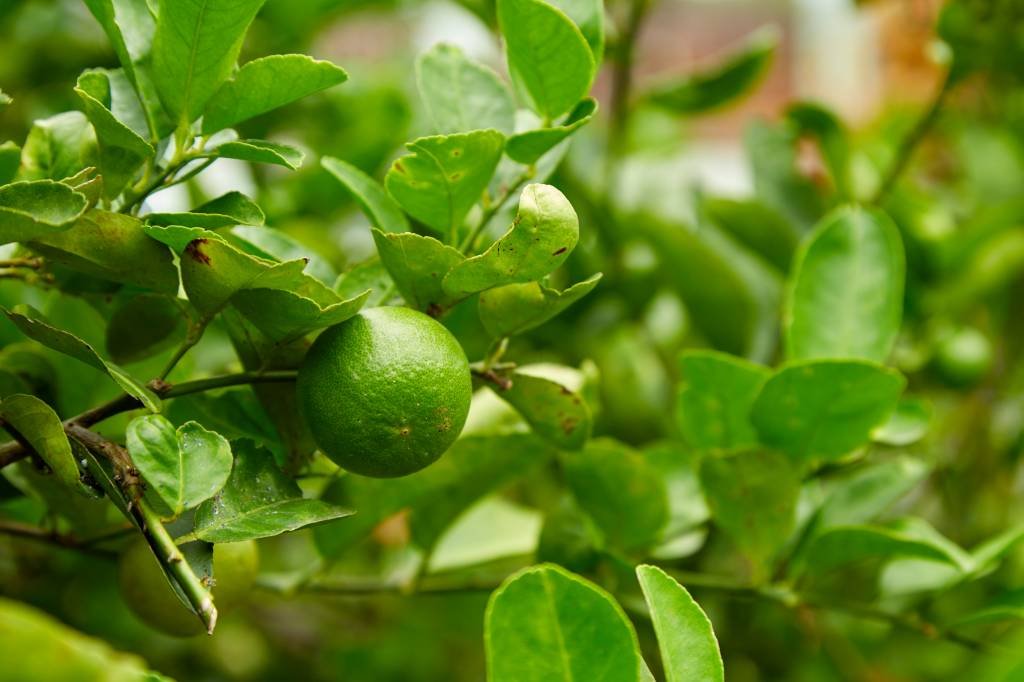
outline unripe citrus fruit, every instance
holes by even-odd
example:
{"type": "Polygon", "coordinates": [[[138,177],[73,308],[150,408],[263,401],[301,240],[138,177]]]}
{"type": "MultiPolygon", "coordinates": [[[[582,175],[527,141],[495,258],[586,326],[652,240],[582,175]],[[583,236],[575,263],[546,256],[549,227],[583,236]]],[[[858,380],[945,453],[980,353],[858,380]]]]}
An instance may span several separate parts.
{"type": "Polygon", "coordinates": [[[354,473],[377,477],[394,477],[408,475],[436,461],[457,438],[465,422],[471,400],[472,384],[466,355],[453,335],[433,318],[406,307],[380,307],[366,310],[321,334],[311,347],[298,374],[297,389],[301,407],[318,447],[338,465],[354,473]]]}
{"type": "MultiPolygon", "coordinates": [[[[145,541],[139,540],[132,544],[122,555],[119,562],[119,583],[124,600],[136,616],[150,627],[173,636],[185,637],[204,633],[205,629],[197,616],[184,605],[170,587],[158,562],[145,541]]],[[[215,605],[220,613],[229,611],[243,600],[253,586],[258,570],[258,550],[253,540],[239,542],[216,544],[213,550],[213,578],[212,593],[215,605]]]]}

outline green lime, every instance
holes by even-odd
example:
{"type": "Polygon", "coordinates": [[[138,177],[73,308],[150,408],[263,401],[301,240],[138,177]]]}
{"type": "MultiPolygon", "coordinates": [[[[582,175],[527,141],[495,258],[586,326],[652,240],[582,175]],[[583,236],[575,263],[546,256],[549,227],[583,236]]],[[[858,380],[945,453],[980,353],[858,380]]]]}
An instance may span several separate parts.
{"type": "MultiPolygon", "coordinates": [[[[178,597],[169,584],[158,562],[145,541],[137,540],[120,557],[118,577],[123,598],[135,615],[149,626],[166,634],[182,637],[197,635],[205,631],[199,619],[178,597]]],[[[220,613],[229,611],[241,602],[253,586],[258,570],[258,550],[253,540],[214,545],[212,591],[215,605],[220,613]]]]}
{"type": "Polygon", "coordinates": [[[300,404],[317,445],[338,465],[354,473],[377,477],[394,477],[412,474],[437,460],[457,438],[465,422],[471,400],[472,383],[466,355],[455,337],[435,319],[407,307],[384,307],[365,310],[350,319],[323,332],[312,345],[299,372],[297,386],[300,404]]]}
{"type": "Polygon", "coordinates": [[[945,381],[954,386],[963,387],[974,385],[987,375],[993,364],[993,351],[990,341],[982,332],[972,327],[964,327],[943,335],[936,344],[934,362],[940,374],[945,381]]]}

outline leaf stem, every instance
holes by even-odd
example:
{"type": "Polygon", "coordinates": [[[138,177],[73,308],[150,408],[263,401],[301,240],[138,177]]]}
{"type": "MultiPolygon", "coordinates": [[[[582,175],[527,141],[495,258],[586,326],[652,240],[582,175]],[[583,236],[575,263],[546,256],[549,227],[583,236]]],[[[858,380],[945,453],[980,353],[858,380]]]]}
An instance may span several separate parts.
{"type": "Polygon", "coordinates": [[[874,204],[881,204],[891,191],[913,156],[915,150],[935,124],[953,84],[952,71],[947,69],[939,86],[926,109],[909,132],[902,140],[893,161],[880,184],[878,190],[870,202],[874,204]]]}

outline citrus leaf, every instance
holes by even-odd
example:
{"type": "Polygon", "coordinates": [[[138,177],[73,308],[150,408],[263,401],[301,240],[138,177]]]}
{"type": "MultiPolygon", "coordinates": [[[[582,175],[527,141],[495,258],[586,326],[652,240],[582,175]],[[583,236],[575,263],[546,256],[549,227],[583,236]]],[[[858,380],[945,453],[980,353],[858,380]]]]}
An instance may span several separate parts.
{"type": "Polygon", "coordinates": [[[240,225],[234,227],[224,235],[229,241],[251,255],[281,262],[305,258],[308,262],[305,272],[325,283],[333,283],[337,277],[335,269],[327,259],[315,253],[307,246],[284,231],[263,226],[250,226],[240,225]]]}
{"type": "Polygon", "coordinates": [[[214,0],[198,0],[183,2],[161,0],[152,47],[153,80],[163,105],[178,125],[186,125],[199,118],[211,97],[232,74],[246,31],[265,0],[241,0],[229,3],[221,3],[214,0]]]}
{"type": "Polygon", "coordinates": [[[114,310],[106,329],[106,351],[116,363],[129,363],[145,359],[183,340],[185,333],[185,318],[182,310],[170,296],[152,294],[138,294],[130,297],[114,310]]]}
{"type": "Polygon", "coordinates": [[[94,130],[84,114],[77,111],[67,111],[47,118],[34,121],[22,150],[21,165],[18,180],[36,180],[43,179],[62,180],[76,174],[84,168],[93,165],[96,143],[94,130]]]}
{"type": "Polygon", "coordinates": [[[886,445],[900,447],[910,445],[920,440],[927,434],[932,416],[932,409],[930,404],[922,399],[911,397],[905,397],[900,399],[895,409],[887,421],[873,430],[870,436],[874,442],[886,445]]]}
{"type": "Polygon", "coordinates": [[[744,45],[721,64],[709,70],[685,77],[675,82],[669,82],[654,88],[645,96],[650,102],[680,114],[693,115],[707,113],[734,103],[753,89],[767,71],[779,41],[778,31],[771,27],[766,27],[755,32],[747,38],[744,45]]]}
{"type": "Polygon", "coordinates": [[[140,220],[132,216],[93,209],[76,220],[70,228],[58,233],[42,236],[30,242],[29,247],[43,255],[49,260],[79,272],[99,278],[171,295],[177,294],[179,279],[171,253],[147,236],[140,220]]]}
{"type": "Polygon", "coordinates": [[[381,185],[357,168],[339,159],[331,157],[323,157],[320,164],[339,181],[351,194],[358,203],[373,227],[388,233],[401,233],[409,231],[409,224],[400,207],[385,191],[381,185]]]}
{"type": "Polygon", "coordinates": [[[845,207],[836,210],[822,221],[798,254],[794,268],[794,277],[787,299],[784,318],[786,349],[789,359],[833,358],[848,357],[884,362],[892,349],[901,322],[905,271],[903,250],[898,229],[884,213],[877,209],[845,207]]]}
{"type": "Polygon", "coordinates": [[[72,334],[51,326],[38,312],[26,306],[18,306],[13,310],[4,309],[5,315],[27,336],[48,347],[105,373],[127,393],[138,399],[146,409],[152,412],[158,412],[160,408],[160,400],[152,391],[115,364],[101,358],[91,346],[72,334]]]}
{"type": "Polygon", "coordinates": [[[247,62],[234,75],[216,91],[207,103],[203,114],[202,129],[203,135],[213,133],[346,81],[349,75],[343,69],[327,61],[314,59],[306,55],[290,54],[269,56],[247,62]]]}
{"type": "Polygon", "coordinates": [[[0,404],[0,426],[16,432],[22,441],[28,443],[31,447],[49,467],[60,482],[69,488],[91,497],[96,497],[82,482],[77,464],[61,420],[54,410],[41,400],[32,395],[17,394],[4,397],[0,404]]]}
{"type": "Polygon", "coordinates": [[[701,450],[724,449],[757,445],[757,435],[750,421],[750,410],[762,386],[771,373],[767,368],[721,352],[696,350],[683,352],[679,361],[681,383],[677,396],[677,418],[681,433],[690,446],[701,450]]]}
{"type": "Polygon", "coordinates": [[[263,211],[253,201],[240,192],[234,191],[224,194],[187,212],[173,213],[150,213],[143,217],[151,225],[194,227],[202,227],[210,229],[238,225],[263,225],[265,218],[263,211]]]}
{"type": "Polygon", "coordinates": [[[273,536],[315,524],[325,523],[352,514],[348,510],[315,499],[304,499],[296,483],[278,469],[270,452],[250,441],[242,440],[231,444],[235,454],[234,465],[227,483],[219,493],[196,509],[194,530],[188,537],[215,543],[240,541],[273,536]]]}
{"type": "Polygon", "coordinates": [[[373,236],[382,263],[390,275],[396,287],[410,306],[422,311],[440,312],[457,302],[460,297],[450,295],[443,290],[442,282],[450,270],[465,259],[461,253],[431,237],[408,233],[386,233],[374,228],[373,236]]]}
{"type": "Polygon", "coordinates": [[[711,622],[697,603],[681,585],[659,568],[651,565],[641,565],[636,568],[637,577],[650,611],[661,654],[667,682],[723,682],[725,669],[711,622]]]}
{"type": "Polygon", "coordinates": [[[344,301],[319,281],[303,274],[301,293],[289,289],[287,280],[277,283],[268,280],[275,275],[275,269],[270,269],[232,296],[231,303],[255,326],[268,337],[278,343],[286,343],[316,330],[339,324],[353,316],[362,308],[370,292],[366,290],[344,301]]]}
{"type": "Polygon", "coordinates": [[[507,377],[509,384],[507,388],[492,387],[499,396],[514,407],[535,433],[558,447],[569,450],[577,450],[583,447],[590,435],[592,424],[591,411],[581,397],[561,384],[541,376],[531,374],[526,371],[513,371],[507,377]]]}
{"type": "Polygon", "coordinates": [[[596,99],[588,97],[579,102],[562,123],[552,127],[546,127],[515,134],[507,140],[505,152],[512,160],[528,165],[537,163],[542,156],[590,121],[599,109],[596,99]]]}
{"type": "Polygon", "coordinates": [[[18,182],[0,187],[0,244],[25,241],[60,232],[68,228],[87,208],[86,197],[65,184],[48,180],[38,180],[26,182],[18,182]]]}
{"type": "Polygon", "coordinates": [[[187,422],[177,429],[162,415],[143,415],[132,420],[126,430],[126,444],[133,461],[150,487],[164,501],[175,516],[198,505],[218,492],[226,483],[232,467],[231,449],[228,441],[218,434],[207,430],[195,422],[187,422]]]}
{"type": "Polygon", "coordinates": [[[756,253],[782,273],[788,273],[799,241],[799,235],[792,223],[775,209],[757,200],[742,200],[708,197],[701,206],[709,219],[744,245],[756,253]]]}
{"type": "Polygon", "coordinates": [[[797,125],[802,134],[810,136],[816,140],[837,192],[841,199],[852,199],[852,193],[849,144],[846,131],[842,123],[836,115],[821,105],[807,102],[800,102],[790,106],[786,113],[787,118],[797,125]]]}
{"type": "Polygon", "coordinates": [[[929,467],[919,460],[906,457],[898,457],[871,465],[833,483],[814,520],[816,531],[836,526],[845,526],[872,521],[916,486],[929,471],[929,467]]]}
{"type": "Polygon", "coordinates": [[[291,170],[296,170],[302,165],[305,155],[301,150],[291,146],[258,139],[243,139],[230,141],[222,144],[210,151],[208,156],[235,159],[257,163],[262,163],[283,166],[291,170]]]}
{"type": "Polygon", "coordinates": [[[234,294],[244,288],[259,275],[275,264],[244,254],[218,237],[214,238],[204,236],[189,241],[181,254],[180,265],[183,286],[191,303],[206,317],[210,318],[226,306],[234,294]]]}
{"type": "Polygon", "coordinates": [[[591,49],[595,64],[599,66],[604,56],[605,34],[604,26],[605,12],[603,0],[551,0],[550,4],[561,10],[577,25],[591,49]]]}
{"type": "Polygon", "coordinates": [[[416,64],[417,84],[420,95],[437,132],[443,135],[487,129],[497,130],[507,135],[513,133],[515,122],[515,104],[511,94],[501,79],[490,69],[467,57],[456,45],[438,44],[419,57],[416,64]]]}
{"type": "Polygon", "coordinates": [[[754,567],[762,579],[766,574],[766,563],[774,556],[793,530],[800,482],[798,473],[783,454],[765,449],[749,449],[722,455],[707,456],[702,460],[699,475],[702,487],[714,522],[754,563],[754,567]]]}
{"type": "Polygon", "coordinates": [[[509,230],[483,253],[468,259],[454,266],[444,279],[444,290],[451,296],[461,297],[500,285],[533,281],[548,275],[565,261],[575,247],[579,236],[579,222],[573,207],[560,191],[549,185],[531,184],[524,189],[520,198],[518,215],[509,230]]]}
{"type": "Polygon", "coordinates": [[[0,185],[6,185],[13,181],[16,175],[21,162],[21,148],[11,140],[0,144],[0,185]]]}
{"type": "Polygon", "coordinates": [[[813,360],[787,364],[765,382],[753,405],[751,418],[762,443],[786,452],[796,464],[805,465],[810,463],[837,459],[868,443],[873,429],[884,423],[895,408],[906,382],[899,372],[866,361],[852,360],[813,360]]]}
{"type": "Polygon", "coordinates": [[[588,93],[595,73],[595,59],[590,47],[580,30],[564,12],[541,0],[497,0],[498,23],[505,42],[506,57],[510,73],[518,91],[529,103],[532,109],[545,120],[551,121],[567,112],[588,93]]]}
{"type": "Polygon", "coordinates": [[[592,291],[603,276],[599,273],[562,291],[550,288],[539,282],[507,285],[493,288],[481,293],[478,300],[478,310],[481,322],[491,337],[498,338],[519,334],[539,326],[556,316],[592,291]]]}
{"type": "Polygon", "coordinates": [[[453,241],[468,212],[479,199],[486,188],[500,160],[505,141],[504,135],[495,130],[479,130],[471,132],[442,136],[424,137],[405,144],[410,153],[396,160],[384,178],[387,191],[408,214],[453,241]]]}
{"type": "Polygon", "coordinates": [[[356,265],[347,271],[338,276],[333,287],[334,291],[344,299],[351,297],[370,289],[370,293],[365,303],[366,307],[374,307],[384,304],[390,296],[389,292],[394,288],[393,280],[379,259],[375,258],[356,265]]]}
{"type": "Polygon", "coordinates": [[[609,545],[629,553],[642,552],[659,542],[669,518],[668,492],[664,481],[656,469],[647,462],[643,455],[620,443],[609,439],[599,439],[588,444],[582,451],[569,455],[563,459],[567,483],[580,507],[594,522],[609,545]]]}
{"type": "Polygon", "coordinates": [[[511,576],[490,596],[485,616],[485,639],[488,682],[639,682],[642,663],[633,626],[615,600],[598,586],[553,564],[546,564],[525,569],[511,576]]]}

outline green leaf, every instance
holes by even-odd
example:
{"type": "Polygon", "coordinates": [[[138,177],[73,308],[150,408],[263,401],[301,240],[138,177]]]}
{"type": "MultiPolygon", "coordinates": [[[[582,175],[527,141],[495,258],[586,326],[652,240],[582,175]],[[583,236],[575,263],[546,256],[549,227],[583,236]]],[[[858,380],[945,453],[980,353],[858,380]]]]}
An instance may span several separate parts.
{"type": "Polygon", "coordinates": [[[313,59],[307,55],[291,54],[287,55],[272,55],[251,61],[242,66],[231,79],[222,85],[210,99],[203,113],[202,129],[203,135],[213,133],[346,81],[348,76],[345,70],[327,61],[313,59]]]}
{"type": "Polygon", "coordinates": [[[746,41],[744,45],[721,64],[709,70],[684,77],[680,80],[655,87],[646,97],[653,103],[677,113],[688,115],[704,114],[735,103],[754,88],[767,72],[779,41],[778,31],[769,26],[754,32],[746,41]]]}
{"type": "Polygon", "coordinates": [[[872,431],[886,420],[895,408],[906,382],[899,372],[866,361],[846,360],[799,361],[785,366],[767,380],[756,399],[751,412],[751,420],[758,432],[762,443],[786,452],[796,464],[806,465],[818,461],[835,460],[867,444],[872,431]]]}
{"type": "Polygon", "coordinates": [[[639,682],[642,663],[635,633],[631,623],[615,600],[598,586],[555,565],[547,564],[525,569],[511,576],[490,597],[485,616],[485,641],[487,664],[488,682],[639,682]]]}
{"type": "Polygon", "coordinates": [[[492,387],[499,396],[514,407],[535,433],[558,447],[569,450],[577,450],[583,447],[590,435],[592,424],[591,410],[581,397],[561,384],[541,376],[531,374],[525,371],[512,371],[507,377],[509,384],[507,388],[492,387]]]}
{"type": "Polygon", "coordinates": [[[599,66],[604,56],[605,34],[604,26],[605,10],[603,0],[551,0],[550,4],[561,10],[577,25],[591,49],[595,65],[599,66]]]}
{"type": "Polygon", "coordinates": [[[797,125],[802,134],[811,136],[816,140],[837,192],[842,199],[851,199],[853,195],[850,161],[850,151],[846,131],[842,123],[834,113],[822,106],[807,102],[800,102],[790,106],[786,113],[787,118],[797,125]]]}
{"type": "Polygon", "coordinates": [[[164,501],[175,516],[198,505],[211,497],[224,487],[232,468],[231,448],[227,440],[215,432],[209,431],[196,422],[188,422],[177,429],[162,415],[144,415],[131,420],[126,431],[126,444],[133,461],[150,487],[164,501]]]}
{"type": "Polygon", "coordinates": [[[438,313],[453,305],[461,298],[447,294],[442,287],[443,280],[453,267],[465,260],[459,251],[432,238],[411,233],[386,233],[374,228],[373,235],[381,261],[393,280],[396,287],[410,306],[419,310],[438,313]]]}
{"type": "Polygon", "coordinates": [[[6,185],[13,181],[16,175],[21,162],[21,148],[11,140],[0,144],[0,185],[6,185]]]}
{"type": "MultiPolygon", "coordinates": [[[[305,270],[312,276],[324,283],[332,283],[337,279],[337,274],[332,264],[325,258],[311,251],[310,247],[291,236],[284,231],[263,226],[246,226],[240,225],[232,228],[224,235],[231,242],[252,255],[281,262],[305,258],[309,262],[305,270]]],[[[367,289],[363,287],[353,294],[367,289]]]]}
{"type": "Polygon", "coordinates": [[[512,284],[493,288],[481,293],[478,300],[478,312],[483,326],[492,337],[500,338],[525,332],[539,326],[556,316],[592,291],[603,276],[599,273],[562,291],[550,288],[538,281],[521,284],[512,284]]]}
{"type": "Polygon", "coordinates": [[[714,522],[754,563],[755,577],[765,578],[767,574],[766,565],[787,539],[794,528],[796,507],[800,483],[799,475],[785,455],[774,451],[761,449],[748,449],[726,455],[704,457],[699,472],[702,487],[714,522]]]}
{"type": "Polygon", "coordinates": [[[195,514],[195,530],[188,536],[209,542],[232,542],[269,537],[315,524],[325,523],[352,514],[348,510],[315,499],[304,499],[298,485],[278,469],[272,454],[252,441],[243,440],[232,443],[235,456],[233,468],[226,484],[216,496],[200,505],[195,514]]]}
{"type": "Polygon", "coordinates": [[[405,145],[412,153],[395,160],[385,178],[386,190],[408,214],[453,242],[469,211],[480,199],[500,160],[505,141],[504,135],[495,130],[479,130],[467,133],[420,138],[405,145]]]}
{"type": "Polygon", "coordinates": [[[498,436],[463,436],[436,463],[417,473],[398,479],[378,479],[349,474],[336,479],[324,492],[324,500],[354,509],[357,513],[345,523],[314,529],[318,549],[326,558],[338,557],[367,535],[383,520],[404,509],[409,509],[414,541],[423,549],[428,549],[463,511],[480,498],[526,475],[537,466],[553,457],[555,450],[533,435],[518,433],[498,436]]]}
{"type": "Polygon", "coordinates": [[[523,283],[539,279],[547,275],[563,264],[575,247],[579,237],[579,222],[573,207],[561,192],[549,185],[531,184],[526,187],[521,194],[517,216],[509,230],[483,253],[468,259],[454,266],[444,279],[443,288],[449,295],[461,297],[505,284],[523,283]]]}
{"type": "Polygon", "coordinates": [[[741,243],[759,255],[783,273],[790,272],[791,262],[799,242],[799,235],[793,224],[776,210],[765,204],[756,200],[740,200],[720,198],[707,198],[702,204],[702,208],[710,220],[734,237],[741,243]]]}
{"type": "Polygon", "coordinates": [[[865,523],[873,520],[914,488],[928,473],[929,467],[919,460],[906,457],[899,457],[883,461],[860,470],[831,485],[824,502],[818,511],[815,520],[815,529],[820,530],[832,527],[865,523]]]}
{"type": "Polygon", "coordinates": [[[28,182],[18,182],[0,187],[0,244],[26,241],[65,230],[87,209],[86,197],[64,184],[46,180],[28,182]]]}
{"type": "Polygon", "coordinates": [[[47,179],[60,180],[74,175],[87,166],[92,165],[96,143],[94,130],[85,115],[77,111],[68,111],[47,118],[34,121],[22,150],[21,167],[18,179],[25,180],[47,179]]]}
{"type": "Polygon", "coordinates": [[[204,239],[225,242],[224,238],[217,233],[200,227],[169,226],[161,226],[143,225],[143,231],[148,237],[168,247],[176,254],[180,256],[191,242],[198,239],[204,239]]]}
{"type": "Polygon", "coordinates": [[[258,276],[273,266],[272,262],[256,258],[243,253],[220,238],[203,236],[189,240],[180,257],[180,267],[183,286],[190,302],[207,318],[211,318],[228,304],[234,294],[243,289],[258,276]]]}
{"type": "Polygon", "coordinates": [[[132,216],[93,209],[81,217],[67,230],[37,238],[30,243],[30,247],[51,261],[91,276],[172,295],[178,292],[179,277],[170,252],[147,236],[140,220],[132,216]]]}
{"type": "Polygon", "coordinates": [[[510,73],[517,89],[535,112],[547,121],[551,121],[567,112],[588,93],[595,74],[595,61],[589,45],[580,30],[564,12],[541,0],[497,0],[497,15],[500,29],[505,41],[506,57],[510,73]]]}
{"type": "Polygon", "coordinates": [[[56,351],[69,356],[106,374],[126,392],[139,400],[145,408],[152,412],[158,412],[160,408],[160,400],[150,389],[116,365],[101,358],[91,346],[72,334],[51,326],[40,313],[26,306],[17,306],[13,311],[4,309],[5,314],[23,334],[56,351]]]}
{"type": "Polygon", "coordinates": [[[881,210],[845,206],[832,213],[821,222],[799,253],[794,268],[794,278],[787,298],[785,314],[785,336],[787,355],[790,359],[852,357],[884,362],[892,349],[901,322],[905,271],[903,250],[898,229],[881,210]]]}
{"type": "Polygon", "coordinates": [[[757,198],[783,215],[802,233],[819,220],[829,206],[822,190],[811,179],[800,172],[797,166],[797,148],[799,141],[799,133],[792,124],[774,124],[758,120],[748,126],[744,136],[744,143],[753,173],[757,198]]]}
{"type": "Polygon", "coordinates": [[[930,404],[923,399],[911,397],[900,398],[895,410],[887,421],[873,430],[870,436],[874,442],[896,447],[901,447],[910,445],[922,439],[927,433],[932,417],[932,409],[930,404]]]}
{"type": "Polygon", "coordinates": [[[106,329],[106,351],[116,363],[130,363],[145,359],[183,340],[186,329],[184,312],[170,296],[151,294],[136,294],[126,300],[114,310],[106,329]]]}
{"type": "Polygon", "coordinates": [[[351,194],[358,203],[373,227],[388,233],[401,233],[409,231],[409,224],[401,209],[380,184],[354,166],[336,158],[330,157],[323,157],[320,164],[339,181],[351,194]]]}
{"type": "Polygon", "coordinates": [[[762,386],[771,373],[767,368],[724,353],[700,350],[683,352],[679,361],[681,382],[677,396],[677,418],[681,433],[689,445],[700,450],[725,449],[757,445],[758,439],[749,417],[751,408],[762,386]]]}
{"type": "Polygon", "coordinates": [[[509,158],[522,164],[529,165],[535,164],[549,151],[591,120],[598,110],[598,105],[595,99],[588,97],[579,102],[561,124],[553,127],[546,127],[515,134],[508,139],[505,151],[509,158]]]}
{"type": "Polygon", "coordinates": [[[443,135],[487,129],[493,129],[508,135],[515,130],[515,103],[506,85],[491,69],[469,58],[456,46],[442,43],[435,46],[420,56],[416,64],[417,84],[420,96],[433,123],[436,132],[443,135]]]}
{"type": "Polygon", "coordinates": [[[231,75],[249,25],[265,0],[238,0],[228,3],[211,0],[161,0],[152,47],[153,80],[164,107],[179,126],[186,125],[199,118],[210,99],[231,75]]]}
{"type": "Polygon", "coordinates": [[[658,642],[667,682],[723,682],[725,669],[711,622],[697,603],[681,585],[659,568],[651,565],[641,565],[636,568],[637,577],[649,608],[658,642]]]}
{"type": "Polygon", "coordinates": [[[150,225],[172,225],[188,227],[202,227],[210,229],[238,225],[263,225],[265,218],[263,211],[249,198],[240,192],[234,191],[224,194],[189,211],[180,213],[150,213],[143,217],[150,225]]]}
{"type": "Polygon", "coordinates": [[[123,74],[101,70],[85,71],[79,78],[75,91],[82,100],[86,114],[95,131],[99,153],[99,168],[103,178],[103,191],[107,198],[116,197],[134,178],[139,169],[155,154],[155,150],[145,138],[145,115],[142,111],[135,94],[123,74]],[[142,124],[142,135],[130,123],[142,124]]]}
{"type": "Polygon", "coordinates": [[[811,542],[804,554],[804,563],[808,570],[825,571],[855,562],[871,559],[904,558],[926,559],[948,563],[962,571],[970,571],[974,564],[972,557],[959,547],[940,534],[922,519],[908,518],[894,521],[886,525],[872,526],[838,526],[825,531],[811,542]]]}
{"type": "Polygon", "coordinates": [[[5,396],[0,403],[0,427],[17,433],[19,440],[28,444],[50,468],[58,480],[67,487],[94,498],[94,496],[82,482],[76,461],[62,423],[56,412],[44,402],[35,396],[23,394],[5,396]]]}
{"type": "Polygon", "coordinates": [[[294,170],[298,169],[302,165],[305,154],[300,150],[291,146],[258,139],[233,140],[222,144],[210,152],[210,156],[235,159],[251,162],[278,165],[294,170]]]}
{"type": "Polygon", "coordinates": [[[669,519],[668,492],[664,481],[658,472],[643,455],[620,443],[609,439],[600,439],[590,443],[580,452],[568,455],[563,460],[567,483],[579,505],[595,523],[609,545],[629,553],[640,553],[658,543],[669,519]]]}

